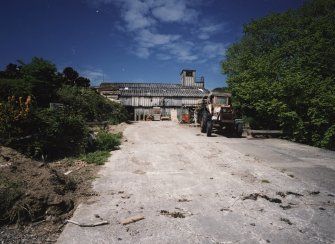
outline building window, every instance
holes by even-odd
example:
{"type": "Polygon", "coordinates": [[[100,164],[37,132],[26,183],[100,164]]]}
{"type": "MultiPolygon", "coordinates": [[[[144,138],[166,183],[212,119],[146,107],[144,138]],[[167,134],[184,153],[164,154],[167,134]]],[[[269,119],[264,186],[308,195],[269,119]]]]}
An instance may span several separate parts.
{"type": "Polygon", "coordinates": [[[192,77],[193,76],[193,72],[191,71],[186,71],[186,77],[192,77]]]}

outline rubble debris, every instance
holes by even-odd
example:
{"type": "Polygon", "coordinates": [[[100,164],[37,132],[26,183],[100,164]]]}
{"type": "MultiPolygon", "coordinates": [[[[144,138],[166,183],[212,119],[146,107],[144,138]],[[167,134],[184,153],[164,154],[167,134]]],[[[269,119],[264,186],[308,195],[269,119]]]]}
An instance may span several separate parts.
{"type": "Polygon", "coordinates": [[[261,195],[257,193],[251,193],[253,194],[249,194],[249,195],[242,198],[242,200],[257,200],[257,198],[261,195]]]}
{"type": "Polygon", "coordinates": [[[290,209],[293,207],[290,205],[280,205],[280,207],[284,210],[290,209]]]}
{"type": "Polygon", "coordinates": [[[142,175],[146,174],[146,172],[138,169],[139,170],[136,170],[132,173],[142,175]]]}
{"type": "Polygon", "coordinates": [[[280,221],[282,221],[290,225],[294,224],[288,219],[286,218],[280,218],[280,221]]]}
{"type": "Polygon", "coordinates": [[[303,196],[304,196],[304,195],[297,193],[289,191],[287,191],[286,194],[289,195],[293,195],[298,197],[303,196]]]}
{"type": "Polygon", "coordinates": [[[241,199],[243,200],[247,200],[247,199],[251,200],[255,200],[254,201],[258,199],[258,197],[264,198],[265,199],[269,201],[270,202],[278,203],[282,203],[282,201],[280,199],[276,198],[271,198],[266,195],[262,195],[258,193],[253,193],[249,195],[244,197],[244,198],[241,199]]]}
{"type": "Polygon", "coordinates": [[[136,216],[132,216],[120,221],[120,222],[122,225],[126,225],[132,223],[145,219],[146,218],[142,215],[134,215],[136,216]]]}
{"type": "Polygon", "coordinates": [[[277,192],[276,194],[282,197],[283,198],[287,197],[286,196],[286,194],[282,192],[277,192]]]}
{"type": "Polygon", "coordinates": [[[161,210],[160,212],[161,214],[166,216],[170,216],[174,218],[185,218],[185,215],[183,213],[176,211],[170,212],[166,210],[161,210]]]}
{"type": "Polygon", "coordinates": [[[178,202],[190,202],[191,200],[184,198],[180,199],[178,199],[178,202]]]}
{"type": "Polygon", "coordinates": [[[266,195],[262,195],[261,197],[271,202],[278,203],[282,203],[282,201],[280,199],[276,198],[271,198],[266,195]]]}
{"type": "Polygon", "coordinates": [[[232,210],[228,208],[221,208],[220,211],[227,211],[232,212],[232,210]]]}

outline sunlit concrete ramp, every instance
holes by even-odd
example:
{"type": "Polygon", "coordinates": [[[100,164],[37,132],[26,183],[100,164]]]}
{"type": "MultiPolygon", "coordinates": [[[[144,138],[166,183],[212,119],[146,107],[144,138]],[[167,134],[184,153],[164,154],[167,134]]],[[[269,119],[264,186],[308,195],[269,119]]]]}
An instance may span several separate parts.
{"type": "Polygon", "coordinates": [[[156,122],[139,122],[128,126],[124,133],[126,140],[118,151],[114,151],[108,162],[101,170],[93,186],[98,195],[78,207],[71,220],[78,223],[91,224],[107,221],[109,224],[92,227],[82,227],[68,222],[57,243],[178,243],[334,243],[335,239],[335,181],[335,153],[277,139],[228,138],[218,134],[208,138],[200,133],[200,129],[167,121],[156,122]]]}

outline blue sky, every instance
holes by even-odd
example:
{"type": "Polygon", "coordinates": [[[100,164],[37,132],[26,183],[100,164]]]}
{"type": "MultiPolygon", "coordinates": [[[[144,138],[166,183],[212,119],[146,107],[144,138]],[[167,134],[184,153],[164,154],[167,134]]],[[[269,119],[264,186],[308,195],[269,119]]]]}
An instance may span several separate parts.
{"type": "Polygon", "coordinates": [[[34,56],[44,58],[55,64],[59,71],[68,66],[72,67],[82,75],[91,79],[91,84],[98,85],[102,80],[116,82],[154,82],[179,83],[179,74],[182,69],[196,69],[199,77],[204,75],[206,88],[210,89],[225,86],[225,76],[221,74],[220,61],[224,59],[226,49],[241,38],[243,25],[252,19],[256,19],[274,12],[281,12],[290,8],[295,9],[303,5],[303,0],[1,0],[0,17],[0,69],[3,70],[8,63],[15,63],[18,59],[28,63],[34,56]]]}

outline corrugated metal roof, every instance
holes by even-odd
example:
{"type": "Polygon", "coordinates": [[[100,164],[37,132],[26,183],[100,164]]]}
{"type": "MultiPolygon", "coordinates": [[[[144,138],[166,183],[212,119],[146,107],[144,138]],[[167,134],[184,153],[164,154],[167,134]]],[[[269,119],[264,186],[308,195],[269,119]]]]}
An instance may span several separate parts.
{"type": "Polygon", "coordinates": [[[114,88],[122,88],[126,87],[131,88],[179,88],[183,86],[180,84],[176,84],[158,83],[136,83],[126,82],[118,83],[120,82],[116,82],[114,83],[101,83],[100,85],[100,89],[104,89],[109,88],[109,89],[114,88]]]}
{"type": "Polygon", "coordinates": [[[99,90],[101,91],[115,94],[119,94],[120,96],[129,97],[135,96],[144,97],[202,97],[211,93],[206,89],[201,89],[193,87],[185,87],[179,84],[173,84],[151,83],[101,83],[99,90]]]}

